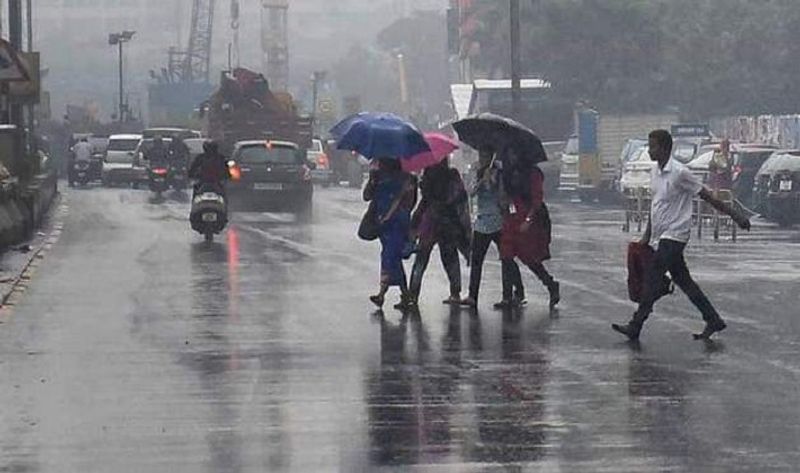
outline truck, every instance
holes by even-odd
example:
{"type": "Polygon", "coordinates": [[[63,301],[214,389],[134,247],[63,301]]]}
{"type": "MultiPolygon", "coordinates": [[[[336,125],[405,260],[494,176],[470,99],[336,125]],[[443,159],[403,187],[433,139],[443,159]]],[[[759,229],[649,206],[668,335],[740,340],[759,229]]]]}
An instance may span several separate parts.
{"type": "Polygon", "coordinates": [[[680,123],[678,113],[674,112],[643,114],[603,114],[591,109],[581,109],[575,112],[575,137],[569,151],[562,154],[562,166],[560,176],[560,190],[575,192],[582,201],[589,202],[612,199],[617,195],[622,163],[621,156],[628,140],[638,138],[647,139],[648,134],[655,129],[671,129],[672,125],[680,123]]]}
{"type": "Polygon", "coordinates": [[[237,142],[250,140],[283,141],[297,144],[300,149],[308,150],[312,144],[312,118],[298,113],[296,104],[291,94],[272,92],[264,75],[242,68],[238,68],[232,71],[224,71],[221,75],[220,86],[202,106],[201,110],[206,119],[204,134],[220,144],[220,150],[229,157],[237,142]]]}

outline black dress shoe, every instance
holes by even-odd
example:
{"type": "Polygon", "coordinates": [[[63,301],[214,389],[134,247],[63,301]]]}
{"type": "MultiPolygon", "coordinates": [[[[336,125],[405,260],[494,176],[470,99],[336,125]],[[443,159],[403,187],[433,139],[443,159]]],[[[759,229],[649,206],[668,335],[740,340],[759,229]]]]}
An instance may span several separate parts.
{"type": "Polygon", "coordinates": [[[382,308],[384,304],[384,297],[379,295],[374,295],[369,297],[369,300],[379,308],[382,308]]]}
{"type": "Polygon", "coordinates": [[[548,287],[549,296],[550,298],[549,303],[549,307],[552,309],[556,307],[561,300],[560,289],[560,285],[557,281],[553,281],[548,287]]]}
{"type": "Polygon", "coordinates": [[[698,334],[694,334],[693,337],[696,340],[708,340],[715,333],[720,332],[726,329],[727,327],[726,323],[721,319],[714,322],[707,323],[705,328],[702,332],[698,334]]]}
{"type": "Polygon", "coordinates": [[[629,323],[625,325],[616,324],[612,324],[612,328],[613,330],[626,336],[632,341],[638,341],[641,329],[641,328],[636,326],[629,323]]]}
{"type": "Polygon", "coordinates": [[[492,305],[495,310],[505,310],[510,309],[514,307],[514,303],[512,301],[506,300],[502,300],[492,305]]]}

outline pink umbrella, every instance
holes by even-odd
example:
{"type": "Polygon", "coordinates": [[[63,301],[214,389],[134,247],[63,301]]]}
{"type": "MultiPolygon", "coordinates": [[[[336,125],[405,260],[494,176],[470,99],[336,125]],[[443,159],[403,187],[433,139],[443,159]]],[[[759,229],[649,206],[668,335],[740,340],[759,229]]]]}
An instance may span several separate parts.
{"type": "Polygon", "coordinates": [[[441,133],[425,133],[424,136],[432,151],[418,154],[407,159],[401,160],[404,171],[409,173],[418,172],[440,163],[445,159],[454,151],[460,148],[458,144],[453,138],[441,133]]]}

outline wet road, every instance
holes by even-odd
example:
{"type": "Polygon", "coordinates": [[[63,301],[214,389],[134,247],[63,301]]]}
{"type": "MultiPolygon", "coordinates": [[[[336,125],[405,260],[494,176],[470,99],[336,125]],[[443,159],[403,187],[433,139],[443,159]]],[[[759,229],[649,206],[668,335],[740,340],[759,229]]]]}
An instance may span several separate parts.
{"type": "MultiPolygon", "coordinates": [[[[420,317],[375,314],[365,298],[376,289],[378,248],[352,237],[362,209],[355,192],[338,189],[318,191],[315,223],[301,226],[282,216],[238,215],[229,232],[211,247],[190,231],[184,202],[151,203],[144,191],[94,189],[69,193],[64,233],[42,262],[20,303],[0,316],[0,472],[250,472],[385,471],[788,472],[800,470],[800,319],[797,311],[800,258],[798,231],[780,231],[760,227],[737,243],[694,242],[688,258],[697,278],[729,322],[729,329],[714,343],[693,342],[690,333],[703,325],[682,294],[660,304],[638,347],[622,342],[608,323],[627,319],[634,308],[626,300],[624,250],[628,237],[620,233],[617,214],[564,204],[553,207],[557,238],[551,270],[563,281],[564,303],[556,314],[546,309],[543,289],[527,274],[530,303],[521,313],[502,315],[483,307],[479,315],[450,310],[439,303],[447,293],[446,280],[437,260],[427,276],[420,317]]],[[[484,305],[499,295],[498,264],[491,262],[485,274],[484,305]]]]}

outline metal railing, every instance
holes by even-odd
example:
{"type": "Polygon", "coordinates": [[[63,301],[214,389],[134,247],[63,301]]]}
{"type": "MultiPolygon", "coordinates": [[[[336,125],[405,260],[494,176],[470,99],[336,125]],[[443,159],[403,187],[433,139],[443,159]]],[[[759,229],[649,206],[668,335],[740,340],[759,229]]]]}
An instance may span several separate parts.
{"type": "MultiPolygon", "coordinates": [[[[721,213],[709,204],[698,197],[693,200],[693,225],[696,229],[697,237],[701,239],[706,229],[710,227],[715,241],[719,241],[723,233],[729,232],[731,241],[737,241],[738,226],[729,216],[721,213]]],[[[631,232],[634,225],[637,232],[642,232],[646,226],[649,215],[652,199],[648,188],[636,188],[626,195],[624,219],[622,230],[627,233],[631,232]]],[[[716,197],[724,203],[733,206],[741,211],[741,205],[734,197],[731,190],[720,190],[715,192],[716,197]]]]}

